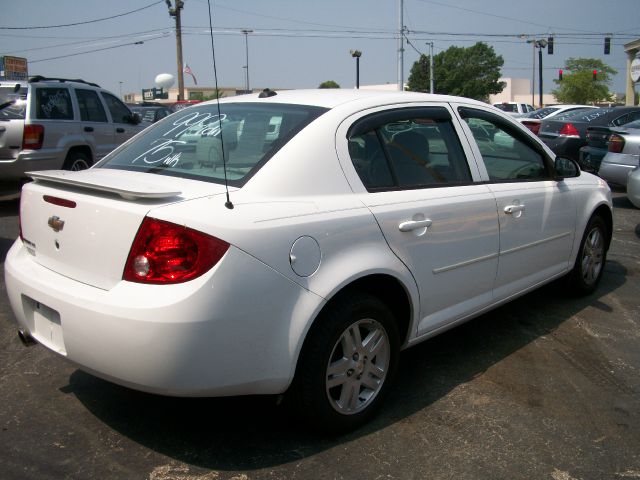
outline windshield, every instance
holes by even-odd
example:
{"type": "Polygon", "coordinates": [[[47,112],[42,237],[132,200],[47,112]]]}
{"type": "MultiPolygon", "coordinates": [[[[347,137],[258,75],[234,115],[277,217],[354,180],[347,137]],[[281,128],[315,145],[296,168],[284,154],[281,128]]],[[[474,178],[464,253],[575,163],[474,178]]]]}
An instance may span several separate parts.
{"type": "Polygon", "coordinates": [[[27,88],[18,84],[14,85],[4,85],[0,86],[0,119],[24,119],[26,112],[26,102],[27,88]]]}
{"type": "Polygon", "coordinates": [[[219,117],[217,104],[211,103],[191,107],[187,110],[177,113],[158,122],[144,131],[130,144],[105,158],[97,167],[145,172],[220,183],[224,183],[225,169],[229,185],[241,186],[284,145],[297,133],[326,110],[319,107],[268,103],[221,103],[219,117]]]}

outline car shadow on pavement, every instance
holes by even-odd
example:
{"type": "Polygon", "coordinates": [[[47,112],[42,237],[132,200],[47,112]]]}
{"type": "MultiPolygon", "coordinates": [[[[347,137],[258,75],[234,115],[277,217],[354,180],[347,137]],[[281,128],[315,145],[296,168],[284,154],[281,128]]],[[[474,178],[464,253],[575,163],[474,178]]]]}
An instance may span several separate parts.
{"type": "Polygon", "coordinates": [[[457,387],[468,382],[532,342],[551,333],[582,310],[590,306],[606,311],[611,309],[602,298],[626,283],[627,270],[616,261],[609,261],[601,284],[597,292],[587,297],[579,298],[566,296],[562,282],[555,282],[497,309],[403,352],[398,377],[378,416],[371,422],[357,431],[338,437],[321,436],[298,425],[285,408],[278,407],[274,397],[237,397],[210,399],[171,398],[142,393],[112,384],[78,370],[72,374],[63,392],[73,394],[99,420],[141,446],[181,462],[206,469],[237,471],[267,468],[295,461],[372,434],[401,422],[410,422],[414,414],[425,411],[457,387]]]}

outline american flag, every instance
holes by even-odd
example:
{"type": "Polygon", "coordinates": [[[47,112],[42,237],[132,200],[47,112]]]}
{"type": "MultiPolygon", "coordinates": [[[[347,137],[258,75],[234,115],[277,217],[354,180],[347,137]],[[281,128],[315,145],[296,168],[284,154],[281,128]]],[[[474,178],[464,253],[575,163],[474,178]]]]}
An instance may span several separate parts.
{"type": "Polygon", "coordinates": [[[183,70],[183,72],[192,76],[195,86],[196,84],[197,86],[197,82],[196,78],[188,64],[185,64],[185,66],[183,70]]]}

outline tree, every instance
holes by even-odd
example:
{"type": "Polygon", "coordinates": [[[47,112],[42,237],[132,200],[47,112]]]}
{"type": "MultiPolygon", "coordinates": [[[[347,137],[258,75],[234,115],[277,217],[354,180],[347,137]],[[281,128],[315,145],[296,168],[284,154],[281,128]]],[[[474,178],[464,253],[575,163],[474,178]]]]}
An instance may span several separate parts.
{"type": "MultiPolygon", "coordinates": [[[[480,100],[487,101],[490,94],[500,93],[506,84],[499,81],[500,75],[500,69],[504,63],[502,56],[496,55],[492,47],[482,42],[479,42],[469,48],[452,46],[446,50],[434,56],[434,93],[456,95],[480,100]]],[[[423,55],[413,64],[408,81],[408,90],[415,91],[429,91],[430,78],[429,71],[429,56],[423,55]]]]}
{"type": "Polygon", "coordinates": [[[607,102],[612,100],[609,90],[609,86],[611,82],[611,77],[618,72],[598,59],[588,58],[569,58],[566,62],[563,72],[563,80],[554,80],[558,88],[552,91],[553,94],[560,103],[576,104],[594,104],[598,102],[607,102]],[[594,80],[593,70],[598,71],[594,80]]]}
{"type": "Polygon", "coordinates": [[[340,88],[340,85],[334,81],[333,80],[329,80],[321,83],[318,88],[322,89],[327,88],[340,88]]]}

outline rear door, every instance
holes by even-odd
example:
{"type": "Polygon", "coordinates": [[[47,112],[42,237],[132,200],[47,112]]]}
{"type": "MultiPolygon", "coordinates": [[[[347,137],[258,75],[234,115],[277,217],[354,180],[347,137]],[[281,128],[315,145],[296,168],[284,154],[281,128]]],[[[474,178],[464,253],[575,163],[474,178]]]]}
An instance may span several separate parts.
{"type": "Polygon", "coordinates": [[[576,203],[574,194],[565,183],[554,179],[553,168],[543,148],[517,127],[501,117],[479,107],[468,108],[462,106],[457,109],[467,125],[469,137],[474,140],[476,153],[482,161],[480,167],[486,169],[487,186],[496,198],[500,229],[499,266],[494,288],[494,296],[496,300],[504,299],[567,271],[573,244],[576,219],[576,203]],[[478,134],[482,129],[493,133],[488,136],[478,134]]]}
{"type": "Polygon", "coordinates": [[[447,105],[383,110],[375,113],[363,114],[347,129],[344,125],[338,133],[338,140],[347,138],[349,158],[365,188],[354,184],[360,199],[374,215],[389,246],[414,275],[420,294],[420,320],[416,330],[419,336],[470,314],[491,302],[493,281],[496,275],[499,240],[495,199],[486,185],[474,183],[479,177],[477,166],[467,160],[468,156],[458,137],[459,133],[447,105]]]}
{"type": "Polygon", "coordinates": [[[99,160],[116,147],[115,140],[115,133],[113,124],[108,121],[107,115],[103,105],[96,91],[88,89],[75,89],[82,126],[82,133],[87,143],[92,146],[92,149],[96,156],[95,161],[99,160]]]}

